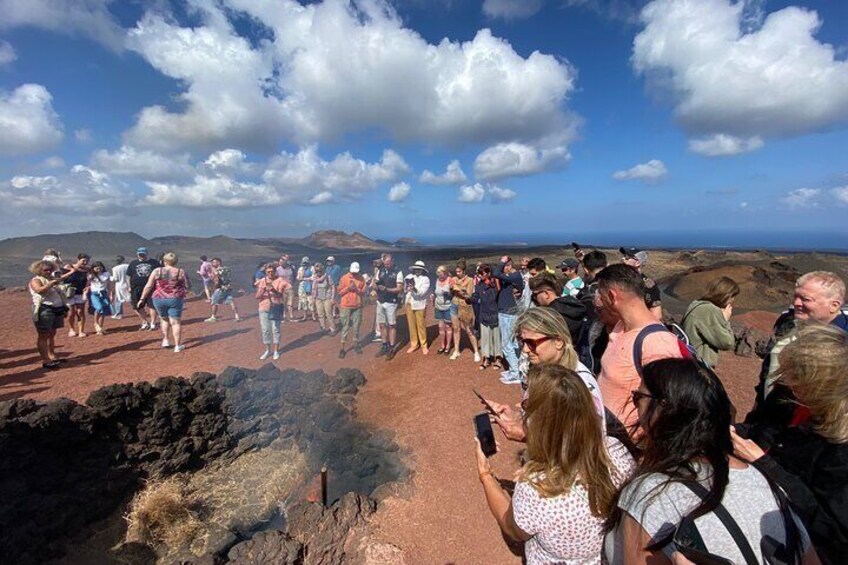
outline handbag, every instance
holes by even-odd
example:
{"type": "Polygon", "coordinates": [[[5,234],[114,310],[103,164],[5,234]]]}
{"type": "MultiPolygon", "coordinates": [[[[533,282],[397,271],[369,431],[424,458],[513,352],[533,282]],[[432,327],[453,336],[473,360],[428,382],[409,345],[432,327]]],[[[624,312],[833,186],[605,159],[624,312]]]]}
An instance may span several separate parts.
{"type": "Polygon", "coordinates": [[[284,305],[272,303],[269,310],[269,319],[275,321],[282,321],[284,314],[284,305]]]}

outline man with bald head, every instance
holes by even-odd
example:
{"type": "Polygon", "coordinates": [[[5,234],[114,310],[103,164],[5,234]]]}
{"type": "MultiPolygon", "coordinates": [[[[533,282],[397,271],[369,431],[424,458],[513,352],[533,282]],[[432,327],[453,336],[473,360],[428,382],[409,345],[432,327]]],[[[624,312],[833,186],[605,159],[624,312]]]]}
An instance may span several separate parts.
{"type": "Polygon", "coordinates": [[[768,351],[764,358],[759,383],[756,389],[756,405],[746,419],[746,423],[764,423],[784,425],[792,421],[795,415],[795,408],[788,388],[775,384],[779,371],[779,355],[786,345],[795,339],[795,330],[799,324],[829,324],[838,327],[844,331],[848,331],[848,313],[842,308],[845,300],[846,286],[843,280],[834,273],[826,271],[813,271],[800,276],[796,282],[792,307],[781,315],[775,323],[773,335],[769,342],[768,351]]]}

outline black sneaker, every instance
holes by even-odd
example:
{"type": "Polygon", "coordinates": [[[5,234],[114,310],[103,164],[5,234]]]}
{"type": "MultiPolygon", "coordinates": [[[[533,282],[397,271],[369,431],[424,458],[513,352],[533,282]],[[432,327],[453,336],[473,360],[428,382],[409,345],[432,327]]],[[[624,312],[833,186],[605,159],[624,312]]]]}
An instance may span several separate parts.
{"type": "Polygon", "coordinates": [[[346,355],[346,351],[343,349],[342,348],[339,352],[338,356],[340,359],[344,359],[346,355]]]}
{"type": "Polygon", "coordinates": [[[394,357],[396,353],[396,348],[394,348],[390,347],[387,352],[386,357],[387,360],[392,360],[394,357]]]}
{"type": "Polygon", "coordinates": [[[387,354],[389,350],[388,344],[384,343],[383,343],[380,348],[376,355],[376,357],[380,357],[387,354]]]}
{"type": "Polygon", "coordinates": [[[354,349],[355,353],[360,354],[362,354],[362,348],[360,344],[358,342],[354,347],[354,349]]]}

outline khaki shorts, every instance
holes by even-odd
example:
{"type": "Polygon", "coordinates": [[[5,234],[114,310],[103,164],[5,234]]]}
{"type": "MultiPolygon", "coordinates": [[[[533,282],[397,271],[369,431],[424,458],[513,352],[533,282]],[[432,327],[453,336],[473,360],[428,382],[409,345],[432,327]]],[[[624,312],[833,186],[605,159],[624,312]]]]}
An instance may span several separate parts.
{"type": "Polygon", "coordinates": [[[284,303],[287,308],[292,308],[294,301],[294,289],[290,287],[284,290],[284,303]]]}
{"type": "Polygon", "coordinates": [[[377,302],[376,307],[376,321],[378,325],[383,325],[396,326],[397,303],[389,303],[377,302]]]}

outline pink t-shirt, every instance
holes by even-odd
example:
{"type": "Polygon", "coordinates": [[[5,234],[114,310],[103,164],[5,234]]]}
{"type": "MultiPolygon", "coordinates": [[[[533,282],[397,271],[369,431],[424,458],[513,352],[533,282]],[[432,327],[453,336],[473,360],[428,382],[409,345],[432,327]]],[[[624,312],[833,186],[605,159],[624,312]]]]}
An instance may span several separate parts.
{"type": "Polygon", "coordinates": [[[260,279],[255,283],[256,289],[256,296],[259,301],[258,311],[263,312],[269,312],[271,308],[271,304],[283,304],[283,295],[286,289],[291,288],[291,286],[283,277],[277,277],[270,282],[267,278],[260,279]]]}
{"type": "MultiPolygon", "coordinates": [[[[644,326],[625,332],[622,325],[620,321],[609,335],[609,343],[601,359],[601,372],[597,380],[605,406],[628,428],[637,422],[638,416],[630,394],[639,387],[641,380],[635,366],[633,356],[633,347],[636,338],[644,326]]],[[[643,366],[655,360],[682,357],[676,336],[669,332],[656,332],[646,336],[642,345],[642,362],[643,366]]]]}

